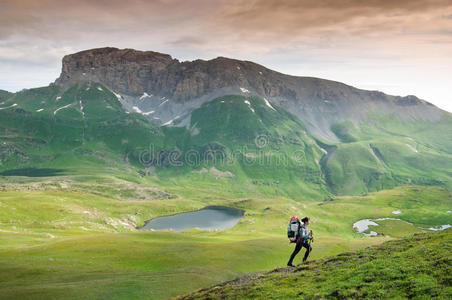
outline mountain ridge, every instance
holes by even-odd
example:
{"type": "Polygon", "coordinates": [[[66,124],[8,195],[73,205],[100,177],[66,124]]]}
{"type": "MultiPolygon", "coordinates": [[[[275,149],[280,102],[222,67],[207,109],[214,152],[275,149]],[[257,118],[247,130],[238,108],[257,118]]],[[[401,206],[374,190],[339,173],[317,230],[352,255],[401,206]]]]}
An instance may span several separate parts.
{"type": "Polygon", "coordinates": [[[133,107],[137,107],[140,111],[147,112],[153,111],[151,118],[165,124],[177,117],[187,119],[178,126],[186,126],[190,123],[189,116],[192,111],[212,99],[231,94],[258,96],[293,113],[306,123],[307,127],[319,137],[332,141],[339,141],[330,128],[336,122],[349,121],[357,124],[367,119],[369,112],[392,113],[403,120],[418,120],[439,121],[444,112],[432,104],[413,96],[400,97],[387,95],[381,92],[358,89],[340,82],[312,77],[293,76],[274,71],[253,62],[220,57],[209,60],[197,60],[181,62],[167,54],[150,51],[139,51],[131,49],[105,48],[97,48],[68,55],[63,58],[62,73],[54,83],[64,88],[78,82],[99,82],[122,96],[122,103],[127,110],[134,111],[133,107]]]}
{"type": "MultiPolygon", "coordinates": [[[[280,193],[297,198],[302,190],[303,197],[322,199],[332,194],[345,195],[356,195],[407,184],[450,186],[450,171],[443,167],[451,160],[450,133],[452,114],[443,111],[415,97],[396,97],[377,92],[359,90],[344,84],[313,78],[297,78],[268,70],[270,76],[265,78],[252,68],[265,68],[256,64],[221,58],[212,60],[181,63],[168,55],[152,52],[139,52],[129,49],[106,48],[86,51],[63,58],[63,76],[50,86],[27,90],[7,95],[0,105],[0,148],[4,150],[0,158],[1,171],[14,170],[20,175],[23,168],[59,168],[75,172],[89,160],[97,170],[105,172],[113,163],[119,172],[124,168],[140,176],[152,175],[185,178],[196,181],[197,171],[214,167],[222,172],[230,172],[236,182],[248,182],[250,190],[258,191],[271,189],[274,194],[280,193]],[[226,76],[234,84],[182,101],[173,100],[168,94],[146,94],[138,96],[119,92],[118,87],[136,86],[141,88],[148,83],[145,76],[150,76],[163,84],[176,84],[177,78],[195,78],[222,85],[221,76],[226,76]],[[288,97],[266,97],[236,80],[253,81],[257,75],[264,84],[297,88],[304,98],[298,100],[288,97]],[[230,70],[224,73],[221,64],[226,64],[230,70]],[[109,85],[102,82],[112,80],[109,85]],[[235,77],[242,74],[242,80],[235,77]],[[255,76],[249,75],[254,70],[255,76]]],[[[163,85],[156,91],[164,93],[163,85]]],[[[187,85],[187,91],[194,86],[187,85]]]]}

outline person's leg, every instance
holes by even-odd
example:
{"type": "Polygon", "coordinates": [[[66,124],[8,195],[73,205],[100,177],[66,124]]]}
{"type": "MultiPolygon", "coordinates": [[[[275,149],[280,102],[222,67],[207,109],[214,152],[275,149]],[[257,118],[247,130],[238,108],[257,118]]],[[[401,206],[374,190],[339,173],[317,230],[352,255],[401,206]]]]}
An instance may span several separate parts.
{"type": "Polygon", "coordinates": [[[299,242],[297,241],[295,248],[292,254],[291,255],[291,256],[287,265],[292,265],[293,260],[300,250],[301,250],[302,246],[302,242],[299,242]]]}
{"type": "Polygon", "coordinates": [[[303,261],[304,263],[307,259],[309,255],[312,250],[312,248],[308,242],[304,243],[303,242],[303,247],[307,248],[306,249],[305,255],[304,256],[303,261]]]}

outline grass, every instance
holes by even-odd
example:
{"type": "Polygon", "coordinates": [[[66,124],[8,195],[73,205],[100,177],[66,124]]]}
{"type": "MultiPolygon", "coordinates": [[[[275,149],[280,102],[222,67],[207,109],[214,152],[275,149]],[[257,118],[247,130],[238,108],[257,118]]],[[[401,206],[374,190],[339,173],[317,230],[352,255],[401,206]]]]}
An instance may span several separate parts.
{"type": "Polygon", "coordinates": [[[369,225],[369,229],[380,234],[386,234],[396,238],[404,237],[404,236],[420,232],[423,230],[410,223],[405,222],[400,220],[383,220],[381,221],[377,221],[378,226],[369,225]]]}
{"type": "MultiPolygon", "coordinates": [[[[293,247],[284,236],[289,217],[294,214],[311,216],[316,239],[311,260],[358,249],[390,239],[390,237],[367,238],[353,231],[352,224],[362,218],[390,217],[396,208],[403,212],[398,217],[412,221],[416,219],[418,207],[423,207],[422,212],[427,219],[420,218],[416,226],[423,224],[439,225],[452,222],[451,217],[446,211],[451,193],[438,187],[404,187],[370,194],[364,197],[340,197],[324,202],[303,200],[295,201],[285,197],[273,198],[240,197],[216,179],[206,186],[190,186],[178,181],[154,183],[153,187],[174,196],[167,199],[135,200],[141,192],[137,189],[145,183],[134,184],[116,179],[108,184],[109,180],[98,177],[96,182],[72,176],[33,182],[24,178],[22,184],[3,182],[0,197],[0,248],[0,292],[5,299],[53,299],[98,298],[121,299],[140,298],[161,299],[178,295],[226,281],[250,272],[258,272],[285,265],[293,247]],[[245,217],[235,228],[223,231],[210,231],[190,230],[178,233],[168,232],[138,232],[134,227],[153,217],[198,209],[207,205],[225,205],[246,210],[245,217]],[[114,196],[116,188],[126,189],[126,183],[131,192],[114,196]],[[93,195],[88,190],[97,191],[93,195]]],[[[397,231],[400,236],[411,233],[410,228],[397,231]]]]}
{"type": "Polygon", "coordinates": [[[429,299],[446,299],[452,297],[452,267],[450,255],[450,250],[452,246],[452,229],[439,233],[422,233],[400,240],[387,242],[382,245],[370,247],[362,250],[317,260],[299,266],[295,269],[277,269],[269,273],[247,277],[179,298],[181,299],[280,299],[297,298],[310,299],[389,298],[406,299],[410,298],[429,299]]]}

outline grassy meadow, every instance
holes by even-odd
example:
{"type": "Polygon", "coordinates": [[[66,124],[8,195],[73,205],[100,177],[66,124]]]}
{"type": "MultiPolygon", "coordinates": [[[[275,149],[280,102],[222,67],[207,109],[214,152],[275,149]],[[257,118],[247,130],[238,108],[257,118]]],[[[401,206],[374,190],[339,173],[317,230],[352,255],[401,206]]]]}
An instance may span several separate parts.
{"type": "MultiPolygon", "coordinates": [[[[422,228],[452,223],[452,215],[447,212],[452,195],[448,190],[438,187],[405,186],[361,196],[338,197],[323,201],[317,201],[260,195],[246,198],[247,187],[232,189],[221,180],[207,177],[201,180],[198,174],[192,174],[204,184],[188,186],[183,180],[159,181],[146,177],[135,183],[111,177],[68,176],[35,180],[2,180],[0,199],[0,293],[4,299],[89,299],[93,298],[126,299],[146,298],[151,299],[164,299],[223,282],[251,272],[257,272],[285,266],[293,247],[285,237],[288,218],[294,214],[311,216],[315,239],[311,260],[359,249],[418,231],[422,228]],[[199,209],[207,205],[225,205],[246,210],[244,219],[231,229],[222,231],[205,231],[194,229],[176,233],[168,231],[139,231],[134,228],[154,217],[199,209]],[[364,237],[352,229],[353,223],[361,219],[393,217],[394,209],[402,212],[397,218],[415,224],[410,227],[398,227],[394,229],[387,224],[377,227],[383,235],[376,237],[364,237]]],[[[301,263],[301,254],[294,262],[301,263]]]]}

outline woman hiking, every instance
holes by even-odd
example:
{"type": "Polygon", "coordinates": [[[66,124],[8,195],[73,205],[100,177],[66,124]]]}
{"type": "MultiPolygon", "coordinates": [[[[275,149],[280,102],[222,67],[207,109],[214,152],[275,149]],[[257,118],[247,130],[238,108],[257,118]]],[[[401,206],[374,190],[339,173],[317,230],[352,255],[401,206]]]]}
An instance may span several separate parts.
{"type": "Polygon", "coordinates": [[[310,223],[310,218],[306,217],[301,220],[303,223],[299,228],[297,235],[298,236],[295,248],[287,264],[287,265],[291,267],[295,267],[292,263],[295,257],[301,249],[303,247],[307,248],[305,254],[303,258],[304,263],[307,259],[312,249],[311,244],[310,246],[309,240],[313,240],[312,233],[312,231],[307,229],[309,228],[307,227],[310,223]]]}

